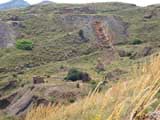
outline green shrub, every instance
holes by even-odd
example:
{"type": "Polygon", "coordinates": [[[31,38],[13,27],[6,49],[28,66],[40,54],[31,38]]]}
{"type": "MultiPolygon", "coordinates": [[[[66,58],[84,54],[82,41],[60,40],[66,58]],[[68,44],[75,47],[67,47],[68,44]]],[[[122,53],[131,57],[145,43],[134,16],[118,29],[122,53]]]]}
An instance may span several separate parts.
{"type": "Polygon", "coordinates": [[[16,43],[16,47],[17,49],[26,50],[32,50],[33,48],[33,42],[30,40],[23,39],[21,40],[17,40],[16,43]]]}
{"type": "Polygon", "coordinates": [[[81,30],[79,31],[79,35],[82,39],[86,38],[84,36],[84,34],[83,30],[81,30]]]}
{"type": "Polygon", "coordinates": [[[74,81],[82,79],[81,78],[81,74],[83,73],[78,70],[74,68],[73,68],[71,69],[70,69],[67,75],[67,77],[65,77],[65,80],[70,80],[74,81]]]}
{"type": "Polygon", "coordinates": [[[75,99],[74,98],[70,98],[69,101],[70,103],[74,103],[75,101],[75,99]]]}
{"type": "Polygon", "coordinates": [[[66,77],[65,76],[65,80],[69,80],[74,81],[81,80],[85,82],[91,80],[91,79],[88,73],[82,72],[74,68],[70,69],[66,77]]]}
{"type": "Polygon", "coordinates": [[[139,39],[135,39],[130,43],[134,45],[141,44],[143,42],[139,39]]]}
{"type": "Polygon", "coordinates": [[[50,96],[49,101],[51,102],[55,102],[56,101],[56,97],[54,96],[50,96]]]}

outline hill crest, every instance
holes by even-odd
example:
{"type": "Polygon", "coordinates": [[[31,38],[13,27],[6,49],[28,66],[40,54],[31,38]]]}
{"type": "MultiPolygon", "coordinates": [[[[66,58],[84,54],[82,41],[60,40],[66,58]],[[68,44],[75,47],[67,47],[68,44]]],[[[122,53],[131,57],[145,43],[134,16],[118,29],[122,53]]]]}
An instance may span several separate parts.
{"type": "Polygon", "coordinates": [[[16,8],[21,8],[26,7],[30,5],[29,3],[23,0],[12,0],[6,3],[0,4],[0,10],[4,10],[16,8]]]}

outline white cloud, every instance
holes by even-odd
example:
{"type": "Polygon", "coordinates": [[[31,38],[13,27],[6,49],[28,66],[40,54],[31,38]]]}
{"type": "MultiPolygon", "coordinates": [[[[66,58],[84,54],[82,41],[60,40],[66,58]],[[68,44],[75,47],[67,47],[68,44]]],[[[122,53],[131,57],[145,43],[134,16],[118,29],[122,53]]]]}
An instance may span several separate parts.
{"type": "MultiPolygon", "coordinates": [[[[160,3],[160,0],[50,0],[58,3],[84,3],[99,2],[109,2],[114,1],[121,2],[132,3],[136,4],[140,6],[144,6],[153,4],[160,3]]],[[[40,2],[44,0],[24,0],[27,1],[32,4],[35,4],[40,2]]],[[[3,3],[9,1],[11,0],[1,0],[0,3],[3,3]]]]}

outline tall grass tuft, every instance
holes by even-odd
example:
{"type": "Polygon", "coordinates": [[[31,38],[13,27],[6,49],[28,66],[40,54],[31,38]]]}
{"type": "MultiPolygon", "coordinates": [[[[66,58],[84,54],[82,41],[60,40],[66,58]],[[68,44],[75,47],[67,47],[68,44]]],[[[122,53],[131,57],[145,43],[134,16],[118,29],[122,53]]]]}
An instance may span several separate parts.
{"type": "Polygon", "coordinates": [[[27,114],[26,119],[27,120],[141,120],[148,111],[148,108],[156,101],[157,101],[156,95],[160,90],[160,56],[155,56],[148,62],[147,62],[140,66],[138,66],[136,70],[131,75],[129,80],[125,81],[124,80],[114,84],[107,91],[103,93],[98,93],[96,89],[94,92],[84,99],[76,102],[68,106],[51,106],[43,107],[41,106],[33,109],[27,114]]]}

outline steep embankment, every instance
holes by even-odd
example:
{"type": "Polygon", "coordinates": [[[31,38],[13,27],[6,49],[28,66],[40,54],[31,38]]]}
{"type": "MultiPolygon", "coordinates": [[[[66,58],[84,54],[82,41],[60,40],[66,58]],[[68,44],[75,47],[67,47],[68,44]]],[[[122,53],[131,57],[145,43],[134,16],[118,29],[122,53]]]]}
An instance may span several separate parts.
{"type": "Polygon", "coordinates": [[[86,98],[73,104],[69,106],[54,106],[42,107],[42,106],[34,109],[30,112],[27,115],[26,120],[53,120],[51,119],[58,120],[65,120],[63,119],[70,120],[154,120],[159,120],[160,117],[159,112],[160,112],[158,106],[160,103],[159,91],[160,89],[160,71],[159,73],[160,65],[160,56],[155,55],[149,62],[148,62],[137,68],[131,73],[130,80],[124,81],[119,81],[118,83],[111,85],[112,86],[105,91],[107,92],[98,93],[99,85],[95,90],[95,91],[86,98]],[[151,112],[155,110],[158,110],[152,114],[148,114],[148,112],[151,112]]]}
{"type": "Polygon", "coordinates": [[[1,22],[0,23],[0,37],[1,35],[0,40],[0,48],[4,48],[13,47],[14,45],[15,40],[16,36],[15,37],[15,32],[7,23],[1,22]]]}

